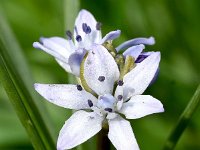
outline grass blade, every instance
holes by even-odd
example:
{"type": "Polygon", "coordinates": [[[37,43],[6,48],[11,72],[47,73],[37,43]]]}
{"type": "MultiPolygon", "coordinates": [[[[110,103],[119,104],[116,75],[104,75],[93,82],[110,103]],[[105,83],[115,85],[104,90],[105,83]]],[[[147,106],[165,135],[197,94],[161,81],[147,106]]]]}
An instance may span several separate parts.
{"type": "Polygon", "coordinates": [[[0,39],[0,80],[4,87],[10,100],[14,107],[16,112],[27,132],[35,149],[55,149],[54,141],[51,134],[48,129],[47,125],[45,123],[44,119],[41,115],[41,110],[45,110],[40,108],[42,107],[38,107],[38,104],[34,98],[33,92],[34,90],[32,86],[32,79],[24,58],[21,52],[21,50],[13,35],[9,28],[8,24],[7,24],[2,12],[0,14],[0,34],[1,32],[0,39]]]}
{"type": "Polygon", "coordinates": [[[193,96],[189,102],[187,106],[181,115],[177,123],[171,133],[167,140],[167,141],[164,147],[164,150],[170,150],[174,149],[174,148],[176,145],[179,139],[189,123],[192,117],[192,116],[200,104],[200,85],[199,85],[196,91],[193,96]]]}

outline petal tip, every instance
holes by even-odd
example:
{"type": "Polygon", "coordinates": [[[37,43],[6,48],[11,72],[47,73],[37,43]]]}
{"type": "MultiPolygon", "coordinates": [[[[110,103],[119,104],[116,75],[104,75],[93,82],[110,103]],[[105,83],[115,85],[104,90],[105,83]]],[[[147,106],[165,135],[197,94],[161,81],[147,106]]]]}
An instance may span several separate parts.
{"type": "Polygon", "coordinates": [[[40,49],[40,45],[42,45],[38,42],[34,42],[33,45],[34,48],[40,49]]]}
{"type": "Polygon", "coordinates": [[[149,36],[149,43],[150,45],[154,45],[155,43],[155,39],[152,35],[150,38],[149,36]]]}

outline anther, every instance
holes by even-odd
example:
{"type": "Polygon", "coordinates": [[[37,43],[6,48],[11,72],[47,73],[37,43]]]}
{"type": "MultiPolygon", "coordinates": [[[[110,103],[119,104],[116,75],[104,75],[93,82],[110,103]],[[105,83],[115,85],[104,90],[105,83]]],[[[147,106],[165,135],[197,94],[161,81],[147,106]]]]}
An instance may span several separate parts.
{"type": "Polygon", "coordinates": [[[79,42],[83,41],[82,40],[82,37],[79,35],[76,36],[76,41],[79,42]]]}
{"type": "Polygon", "coordinates": [[[87,28],[87,24],[85,23],[83,23],[82,26],[83,31],[86,32],[87,28]]]}
{"type": "Polygon", "coordinates": [[[71,31],[67,30],[66,33],[68,40],[71,40],[72,39],[72,35],[71,31]]]}
{"type": "Polygon", "coordinates": [[[98,22],[97,22],[96,26],[96,30],[101,30],[102,23],[98,22]]]}
{"type": "Polygon", "coordinates": [[[90,26],[87,26],[85,34],[86,33],[87,34],[91,33],[91,29],[90,26]]]}
{"type": "Polygon", "coordinates": [[[135,62],[135,63],[139,63],[143,61],[144,59],[148,57],[148,55],[139,55],[135,62]]]}
{"type": "Polygon", "coordinates": [[[101,82],[103,82],[105,80],[105,76],[99,76],[98,80],[101,82]]]}
{"type": "Polygon", "coordinates": [[[110,108],[106,108],[103,110],[110,112],[112,112],[112,109],[110,108]]]}
{"type": "Polygon", "coordinates": [[[118,97],[117,97],[120,102],[123,98],[123,96],[122,95],[118,95],[118,97]]]}
{"type": "Polygon", "coordinates": [[[93,105],[93,103],[89,98],[88,103],[89,107],[92,107],[93,105]]]}
{"type": "Polygon", "coordinates": [[[77,90],[82,91],[82,86],[78,84],[77,86],[77,90]]]}
{"type": "Polygon", "coordinates": [[[120,86],[121,86],[125,83],[121,80],[119,80],[117,84],[120,86]]]}

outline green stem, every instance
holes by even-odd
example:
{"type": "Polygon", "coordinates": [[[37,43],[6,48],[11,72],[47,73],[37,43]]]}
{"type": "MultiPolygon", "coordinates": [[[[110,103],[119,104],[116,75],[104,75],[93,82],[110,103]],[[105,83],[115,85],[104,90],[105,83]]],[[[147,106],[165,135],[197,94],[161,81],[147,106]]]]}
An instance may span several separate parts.
{"type": "Polygon", "coordinates": [[[200,85],[199,85],[196,91],[193,96],[189,102],[187,106],[181,115],[177,123],[171,133],[167,140],[167,142],[165,144],[163,149],[166,150],[170,150],[174,149],[174,148],[176,145],[180,137],[189,123],[192,117],[192,116],[200,104],[200,85]]]}
{"type": "Polygon", "coordinates": [[[108,128],[104,128],[98,133],[97,137],[97,141],[98,139],[97,144],[97,150],[110,150],[110,142],[107,135],[108,133],[108,128]]]}

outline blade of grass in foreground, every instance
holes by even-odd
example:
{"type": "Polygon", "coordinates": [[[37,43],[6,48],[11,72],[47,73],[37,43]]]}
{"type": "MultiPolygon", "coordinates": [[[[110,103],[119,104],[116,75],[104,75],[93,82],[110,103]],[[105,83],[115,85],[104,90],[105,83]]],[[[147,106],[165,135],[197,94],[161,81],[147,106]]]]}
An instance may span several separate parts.
{"type": "Polygon", "coordinates": [[[170,150],[174,149],[179,139],[189,123],[192,117],[192,116],[200,104],[200,85],[199,85],[196,91],[193,96],[189,102],[187,106],[181,115],[177,123],[171,133],[167,140],[163,149],[166,150],[170,150]]]}
{"type": "Polygon", "coordinates": [[[0,80],[4,87],[10,100],[14,107],[16,112],[27,132],[35,149],[42,149],[46,150],[55,149],[54,141],[47,127],[46,123],[40,113],[41,111],[36,103],[36,101],[33,97],[32,91],[34,90],[30,81],[29,74],[26,64],[26,62],[21,54],[21,50],[18,45],[15,39],[12,35],[7,23],[6,23],[1,11],[0,16],[0,34],[1,32],[0,39],[0,80]]]}

